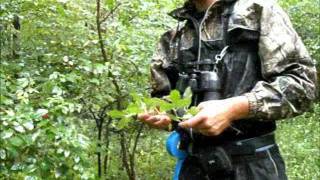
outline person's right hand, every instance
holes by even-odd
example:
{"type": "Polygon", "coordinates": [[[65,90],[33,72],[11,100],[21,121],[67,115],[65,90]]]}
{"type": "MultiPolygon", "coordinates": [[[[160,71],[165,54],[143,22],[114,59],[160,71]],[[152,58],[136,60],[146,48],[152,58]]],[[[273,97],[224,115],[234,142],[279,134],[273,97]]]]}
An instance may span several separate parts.
{"type": "Polygon", "coordinates": [[[164,129],[168,129],[169,125],[171,124],[171,120],[169,116],[165,114],[158,114],[148,113],[144,113],[142,114],[138,114],[138,119],[143,122],[154,128],[166,130],[164,129]]]}

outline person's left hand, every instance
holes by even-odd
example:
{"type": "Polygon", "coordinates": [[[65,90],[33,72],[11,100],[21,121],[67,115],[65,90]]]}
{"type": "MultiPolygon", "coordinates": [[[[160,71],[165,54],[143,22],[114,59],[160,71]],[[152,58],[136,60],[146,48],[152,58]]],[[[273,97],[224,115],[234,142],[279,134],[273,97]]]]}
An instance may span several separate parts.
{"type": "Polygon", "coordinates": [[[216,136],[220,134],[228,127],[229,127],[232,121],[243,118],[247,116],[249,112],[249,106],[247,98],[243,96],[238,96],[240,97],[231,98],[223,100],[212,100],[200,103],[198,106],[199,110],[200,110],[198,114],[186,121],[179,123],[179,126],[186,128],[193,128],[193,130],[197,131],[207,136],[216,136]]]}

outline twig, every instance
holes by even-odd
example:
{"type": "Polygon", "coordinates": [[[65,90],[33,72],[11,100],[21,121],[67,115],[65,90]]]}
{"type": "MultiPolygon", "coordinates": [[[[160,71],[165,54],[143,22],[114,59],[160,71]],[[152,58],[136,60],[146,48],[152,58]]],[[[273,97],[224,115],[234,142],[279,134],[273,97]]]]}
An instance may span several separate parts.
{"type": "Polygon", "coordinates": [[[121,2],[117,3],[115,7],[113,8],[112,9],[103,19],[99,21],[100,24],[107,20],[111,15],[113,15],[114,12],[120,7],[121,3],[119,3],[121,2]]]}
{"type": "Polygon", "coordinates": [[[132,162],[134,162],[134,159],[137,146],[140,136],[144,126],[145,125],[141,123],[139,127],[137,135],[135,139],[134,145],[132,150],[131,155],[132,162]]]}

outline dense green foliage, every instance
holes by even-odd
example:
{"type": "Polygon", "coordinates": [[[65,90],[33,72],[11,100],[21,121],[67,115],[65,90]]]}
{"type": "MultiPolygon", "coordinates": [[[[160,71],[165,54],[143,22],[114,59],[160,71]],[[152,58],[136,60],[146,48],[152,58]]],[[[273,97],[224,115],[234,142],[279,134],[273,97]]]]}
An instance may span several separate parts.
{"type": "MultiPolygon", "coordinates": [[[[164,30],[175,27],[175,22],[166,15],[169,11],[182,4],[183,0],[168,1],[162,0],[139,0],[135,1],[125,0],[120,1],[112,0],[95,1],[83,0],[0,0],[0,56],[1,60],[0,77],[0,131],[0,179],[52,179],[56,178],[69,179],[96,179],[100,176],[106,179],[170,179],[175,160],[165,152],[164,143],[167,133],[152,130],[135,121],[120,120],[109,114],[114,109],[120,111],[126,109],[132,100],[132,93],[144,98],[149,94],[148,73],[148,66],[156,41],[164,30]]],[[[281,149],[288,165],[288,174],[291,179],[320,179],[320,147],[319,128],[320,106],[316,105],[313,111],[299,117],[279,122],[279,128],[277,135],[281,149]]],[[[320,60],[319,0],[284,0],[280,2],[290,15],[298,32],[306,44],[313,58],[320,60]]]]}

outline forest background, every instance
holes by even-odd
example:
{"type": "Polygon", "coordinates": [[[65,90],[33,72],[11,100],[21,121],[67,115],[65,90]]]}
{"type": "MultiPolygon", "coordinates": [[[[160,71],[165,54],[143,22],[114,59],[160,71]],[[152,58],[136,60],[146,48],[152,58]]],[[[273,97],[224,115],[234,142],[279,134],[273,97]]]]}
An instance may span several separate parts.
{"type": "MultiPolygon", "coordinates": [[[[146,97],[150,90],[148,81],[149,63],[156,43],[163,31],[176,26],[176,22],[166,15],[170,10],[182,5],[183,0],[95,0],[0,0],[0,36],[1,43],[0,94],[0,129],[0,179],[99,179],[171,179],[175,160],[166,153],[164,145],[168,133],[150,129],[138,122],[124,118],[120,121],[107,113],[114,109],[122,110],[128,106],[132,100],[131,92],[146,97]]],[[[313,110],[295,118],[279,121],[276,135],[286,162],[289,179],[320,179],[320,129],[319,125],[320,105],[318,100],[313,110]]],[[[318,61],[317,68],[319,72],[320,51],[319,0],[280,0],[279,2],[290,16],[295,28],[302,38],[313,58],[318,61]]]]}

